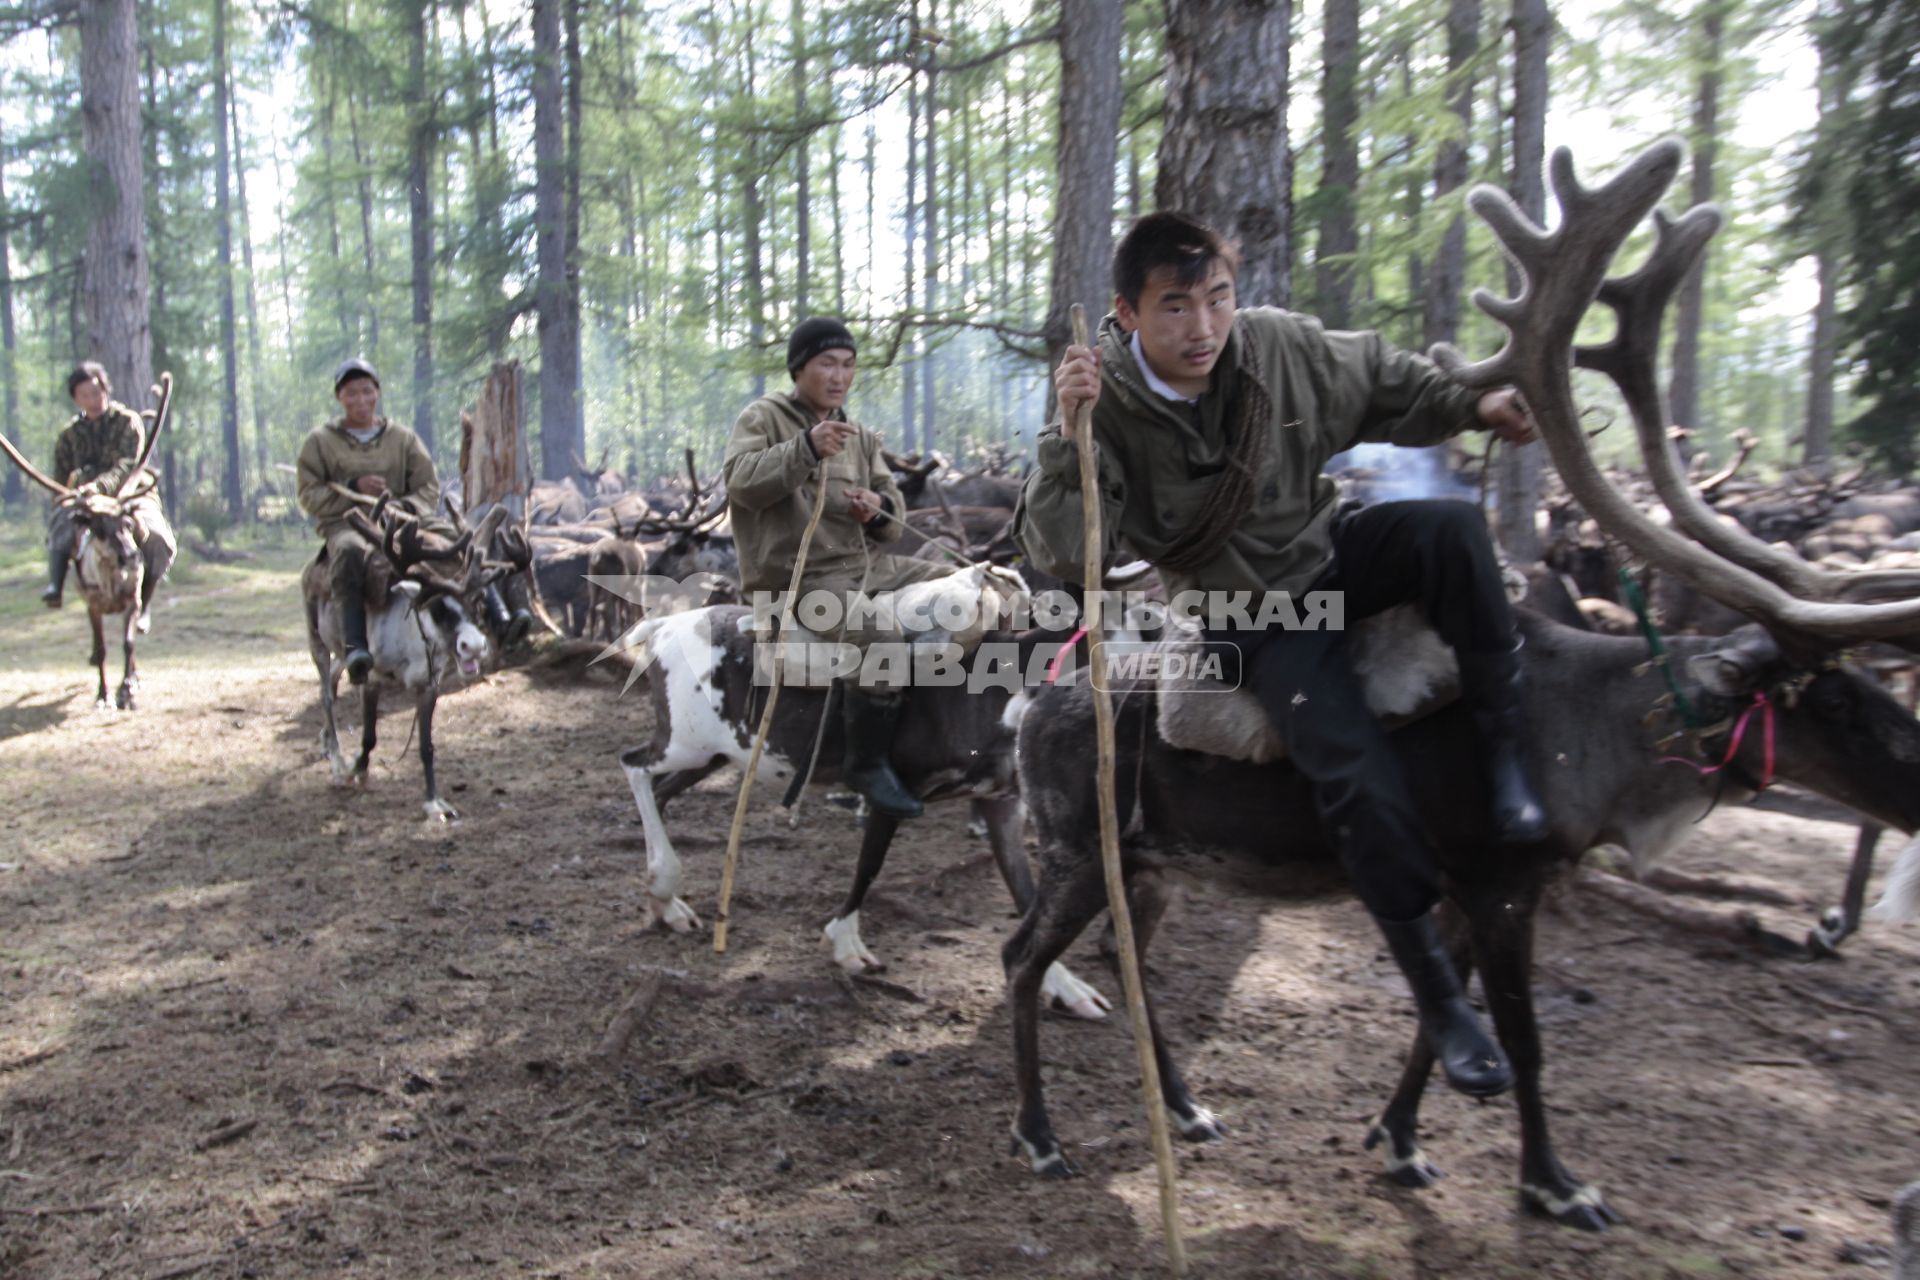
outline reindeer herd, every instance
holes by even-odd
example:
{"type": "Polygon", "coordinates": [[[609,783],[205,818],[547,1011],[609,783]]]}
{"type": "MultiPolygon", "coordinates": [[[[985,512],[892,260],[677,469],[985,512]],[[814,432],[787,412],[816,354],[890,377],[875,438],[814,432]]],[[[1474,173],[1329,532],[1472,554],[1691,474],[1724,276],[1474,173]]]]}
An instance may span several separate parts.
{"type": "MultiPolygon", "coordinates": [[[[1563,218],[1550,233],[1486,187],[1472,197],[1525,281],[1515,299],[1478,298],[1509,334],[1499,354],[1474,365],[1444,347],[1434,356],[1467,386],[1517,385],[1533,409],[1567,492],[1610,542],[1741,618],[1726,634],[1672,638],[1656,662],[1642,637],[1596,634],[1581,611],[1524,620],[1533,775],[1542,780],[1552,832],[1541,844],[1506,848],[1491,840],[1471,727],[1442,664],[1420,674],[1396,739],[1444,860],[1455,964],[1480,973],[1498,1036],[1515,1070],[1520,1139],[1517,1182],[1525,1207],[1568,1226],[1599,1231],[1618,1218],[1598,1189],[1561,1162],[1550,1135],[1532,990],[1533,918],[1545,885],[1597,844],[1618,845],[1643,867],[1670,851],[1711,799],[1745,799],[1784,779],[1909,836],[1920,830],[1920,722],[1847,659],[1848,647],[1870,640],[1920,652],[1920,571],[1819,566],[1719,519],[1690,483],[1667,435],[1655,353],[1666,305],[1718,225],[1710,207],[1673,219],[1655,209],[1682,160],[1677,142],[1655,146],[1598,189],[1581,185],[1564,150],[1551,166],[1563,218]],[[1570,377],[1576,365],[1611,378],[1629,407],[1652,485],[1670,521],[1652,521],[1592,460],[1570,377]],[[1575,330],[1596,300],[1618,315],[1618,333],[1604,345],[1575,345],[1575,330]],[[1651,213],[1655,247],[1635,271],[1612,272],[1620,245],[1651,213]]],[[[643,602],[589,587],[589,578],[734,576],[724,494],[700,479],[689,455],[686,485],[650,495],[629,492],[601,469],[532,490],[520,522],[498,507],[450,540],[426,533],[382,504],[356,523],[385,553],[367,602],[377,677],[363,689],[361,749],[350,765],[340,749],[334,711],[342,644],[323,573],[305,574],[307,633],[320,684],[324,752],[338,782],[365,779],[383,687],[416,697],[427,816],[454,817],[435,787],[433,713],[438,694],[510,639],[481,601],[496,583],[568,634],[617,639],[649,673],[652,738],[620,756],[648,847],[643,887],[648,922],[680,932],[700,928],[663,815],[671,799],[730,765],[744,766],[759,718],[748,610],[721,597],[683,613],[645,615],[643,602]]],[[[1039,1011],[1044,1001],[1090,1019],[1107,1011],[1101,995],[1059,966],[1064,950],[1107,906],[1097,846],[1092,686],[1075,674],[1034,691],[928,689],[909,699],[895,754],[898,773],[924,799],[971,803],[1021,921],[1004,948],[1017,1094],[1012,1136],[1036,1173],[1054,1178],[1074,1172],[1044,1105],[1039,1011]]],[[[1280,895],[1337,880],[1303,780],[1270,748],[1200,739],[1181,702],[1192,689],[1118,685],[1119,803],[1127,889],[1143,951],[1167,908],[1166,870],[1260,867],[1280,895]]],[[[1010,533],[1018,481],[989,473],[943,481],[932,462],[893,460],[920,555],[959,556],[982,566],[949,579],[951,591],[1008,595],[1048,584],[1022,579],[1010,533]]],[[[146,454],[166,424],[169,385],[136,469],[117,495],[77,495],[6,452],[89,528],[83,573],[105,701],[103,615],[127,614],[122,708],[133,706],[133,638],[152,587],[115,512],[144,482],[146,454]]],[[[781,701],[760,772],[792,797],[809,783],[830,787],[839,752],[831,688],[796,688],[781,701]]],[[[1418,1138],[1419,1106],[1434,1060],[1416,1035],[1398,1087],[1366,1134],[1399,1184],[1423,1188],[1437,1176],[1418,1138]]],[[[859,936],[859,909],[901,825],[877,813],[866,818],[848,898],[822,931],[834,963],[853,973],[879,964],[859,936]]],[[[1181,1135],[1197,1142],[1222,1136],[1214,1115],[1193,1096],[1156,1022],[1163,1099],[1181,1135]]],[[[1894,920],[1920,913],[1920,840],[1901,852],[1882,906],[1894,920]]],[[[1363,678],[1409,688],[1410,642],[1381,633],[1363,678]]],[[[1063,632],[998,636],[1024,656],[1071,643],[1063,632]]],[[[1230,716],[1234,693],[1208,705],[1208,721],[1230,716]]]]}

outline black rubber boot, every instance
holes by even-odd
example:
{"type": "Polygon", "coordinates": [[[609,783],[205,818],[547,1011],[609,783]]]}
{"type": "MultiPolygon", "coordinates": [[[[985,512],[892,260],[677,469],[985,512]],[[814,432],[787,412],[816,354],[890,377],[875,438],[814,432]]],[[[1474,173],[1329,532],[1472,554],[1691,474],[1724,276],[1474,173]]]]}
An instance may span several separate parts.
{"type": "Polygon", "coordinates": [[[339,602],[342,621],[343,642],[346,649],[345,670],[350,683],[354,685],[364,684],[373,666],[373,659],[368,646],[366,613],[363,599],[357,594],[339,602]]]}
{"type": "Polygon", "coordinates": [[[1411,988],[1422,1033],[1453,1088],[1474,1097],[1491,1097],[1506,1091],[1513,1083],[1512,1069],[1496,1041],[1489,1034],[1467,1000],[1453,964],[1447,955],[1430,912],[1411,921],[1399,922],[1375,918],[1411,988]]]}
{"type": "Polygon", "coordinates": [[[40,596],[41,601],[50,609],[62,608],[64,583],[68,570],[69,560],[64,551],[50,549],[48,555],[48,586],[44,588],[40,596]]]}
{"type": "Polygon", "coordinates": [[[846,741],[844,768],[846,786],[865,798],[876,811],[899,819],[921,817],[925,807],[905,786],[889,762],[895,728],[904,699],[903,694],[870,694],[847,684],[844,690],[844,717],[846,741]]]}
{"type": "Polygon", "coordinates": [[[1493,827],[1496,838],[1505,843],[1522,844],[1542,841],[1548,834],[1547,814],[1538,792],[1528,776],[1522,747],[1525,731],[1522,701],[1523,679],[1517,640],[1512,650],[1487,654],[1459,653],[1462,694],[1473,715],[1485,754],[1491,790],[1493,827]]]}

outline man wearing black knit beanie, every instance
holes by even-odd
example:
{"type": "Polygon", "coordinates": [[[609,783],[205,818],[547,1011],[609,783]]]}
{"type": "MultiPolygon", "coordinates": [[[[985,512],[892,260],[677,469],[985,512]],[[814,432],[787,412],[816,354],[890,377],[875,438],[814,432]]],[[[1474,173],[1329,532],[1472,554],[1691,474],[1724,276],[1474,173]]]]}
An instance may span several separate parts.
{"type": "MultiPolygon", "coordinates": [[[[856,342],[846,325],[834,317],[813,317],[800,322],[788,340],[787,361],[794,389],[762,396],[742,411],[733,429],[723,468],[745,592],[785,592],[821,485],[827,486],[824,512],[808,548],[800,593],[832,592],[850,605],[856,600],[952,573],[946,565],[890,554],[881,548],[900,539],[905,505],[875,432],[850,420],[843,407],[856,375],[856,342]]],[[[895,818],[918,817],[923,805],[893,770],[889,754],[905,691],[899,681],[864,661],[859,676],[845,682],[846,784],[879,811],[895,818]]],[[[870,624],[849,628],[834,637],[865,651],[878,642],[905,642],[898,627],[870,624]]]]}

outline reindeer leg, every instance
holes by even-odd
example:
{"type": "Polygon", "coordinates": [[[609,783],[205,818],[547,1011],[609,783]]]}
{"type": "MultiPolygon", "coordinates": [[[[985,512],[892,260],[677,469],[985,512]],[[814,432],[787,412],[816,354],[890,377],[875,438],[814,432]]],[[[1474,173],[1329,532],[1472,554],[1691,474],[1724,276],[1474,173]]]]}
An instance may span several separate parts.
{"type": "MultiPolygon", "coordinates": [[[[449,821],[459,817],[454,807],[439,797],[434,766],[435,750],[432,737],[433,716],[437,700],[437,690],[430,685],[421,695],[418,707],[419,753],[427,797],[423,807],[428,821],[449,821]]],[[[374,682],[370,680],[367,687],[371,690],[374,682]]]]}
{"type": "MultiPolygon", "coordinates": [[[[1432,1186],[1442,1174],[1419,1145],[1417,1135],[1419,1109],[1436,1060],[1424,1036],[1416,1031],[1398,1086],[1384,1111],[1370,1128],[1363,1145],[1371,1151],[1385,1141],[1387,1176],[1397,1184],[1417,1190],[1432,1186]]],[[[1443,900],[1440,906],[1439,924],[1464,988],[1472,971],[1471,945],[1460,913],[1451,901],[1443,900]]]]}
{"type": "Polygon", "coordinates": [[[645,927],[658,925],[678,933],[701,928],[701,920],[679,896],[683,866],[666,832],[660,804],[707,776],[727,762],[724,757],[694,758],[692,751],[656,741],[621,754],[620,760],[630,785],[643,828],[647,850],[645,927]],[[653,778],[663,774],[659,789],[667,795],[657,795],[653,778]]]}
{"type": "Polygon", "coordinates": [[[1044,1178],[1059,1179],[1076,1175],[1052,1130],[1043,1095],[1038,1031],[1040,990],[1047,970],[1107,904],[1100,862],[1089,850],[1061,848],[1045,851],[1035,895],[1016,931],[1003,948],[1003,963],[1007,978],[1017,1084],[1018,1110],[1012,1130],[1014,1152],[1024,1152],[1034,1172],[1044,1178]]]}
{"type": "Polygon", "coordinates": [[[318,672],[323,720],[321,735],[322,750],[329,764],[333,783],[340,786],[347,778],[347,766],[340,751],[335,711],[338,676],[329,647],[321,635],[317,603],[309,599],[306,605],[310,654],[318,672]]]}
{"type": "Polygon", "coordinates": [[[1841,906],[1829,908],[1807,936],[1806,947],[1814,958],[1837,958],[1839,944],[1857,930],[1864,906],[1864,896],[1872,873],[1877,845],[1885,829],[1877,824],[1863,822],[1859,829],[1854,858],[1851,865],[1841,906]]]}
{"type": "MultiPolygon", "coordinates": [[[[998,796],[972,801],[976,818],[984,827],[997,866],[1019,912],[1026,912],[1034,892],[1030,865],[1025,851],[1023,813],[1017,796],[998,796]]],[[[1045,1007],[1082,1019],[1103,1020],[1112,1007],[1106,998],[1057,961],[1047,969],[1041,994],[1045,1007]]]]}
{"type": "Polygon", "coordinates": [[[135,650],[140,615],[138,605],[130,603],[124,618],[123,635],[123,678],[116,692],[115,705],[121,711],[135,710],[135,701],[138,684],[135,650]]]}
{"type": "Polygon", "coordinates": [[[377,679],[370,678],[362,687],[361,701],[362,717],[362,734],[360,751],[351,770],[350,781],[364,786],[368,778],[371,753],[376,745],[378,710],[380,687],[377,679]]]}
{"type": "Polygon", "coordinates": [[[89,618],[93,642],[89,661],[97,670],[96,708],[103,710],[109,708],[106,671],[106,645],[104,637],[103,616],[99,609],[89,603],[89,618]]]}
{"type": "Polygon", "coordinates": [[[900,819],[877,811],[870,813],[865,826],[853,884],[841,908],[823,929],[823,936],[835,963],[846,972],[881,971],[885,966],[868,950],[860,936],[859,912],[868,891],[883,867],[888,849],[900,823],[900,819]]]}
{"type": "MultiPolygon", "coordinates": [[[[1162,1087],[1163,1100],[1182,1138],[1197,1143],[1224,1137],[1225,1129],[1213,1112],[1195,1102],[1172,1055],[1167,1040],[1157,1018],[1157,1007],[1147,980],[1146,957],[1150,944],[1172,898],[1163,875],[1157,868],[1142,868],[1128,878],[1127,890],[1141,972],[1141,987],[1162,1087]]],[[[1120,983],[1120,959],[1117,946],[1108,956],[1116,983],[1120,983]]]]}
{"type": "Polygon", "coordinates": [[[1595,1187],[1582,1181],[1561,1164],[1550,1138],[1540,1079],[1543,1058],[1532,999],[1533,915],[1541,886],[1536,882],[1522,886],[1508,885],[1472,893],[1464,902],[1496,1032],[1515,1072],[1515,1096],[1521,1123],[1520,1195],[1525,1209],[1577,1229],[1597,1232],[1621,1221],[1595,1187]]]}

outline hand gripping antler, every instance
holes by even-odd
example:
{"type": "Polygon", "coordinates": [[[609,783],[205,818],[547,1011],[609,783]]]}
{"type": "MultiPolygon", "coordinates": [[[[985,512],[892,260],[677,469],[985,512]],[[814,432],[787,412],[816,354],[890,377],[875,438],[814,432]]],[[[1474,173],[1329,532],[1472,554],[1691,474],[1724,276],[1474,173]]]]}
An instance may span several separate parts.
{"type": "MultiPolygon", "coordinates": [[[[1555,150],[1549,171],[1563,220],[1551,233],[1535,224],[1502,190],[1480,185],[1469,196],[1469,205],[1486,221],[1521,272],[1519,295],[1502,299],[1478,289],[1473,300],[1509,331],[1497,355],[1470,365],[1451,345],[1436,345],[1431,354],[1458,381],[1475,390],[1513,383],[1527,399],[1567,488],[1602,528],[1640,556],[1705,594],[1807,646],[1826,647],[1864,639],[1920,641],[1920,600],[1874,605],[1803,599],[1753,568],[1752,538],[1735,553],[1706,542],[1705,525],[1724,530],[1709,511],[1694,542],[1654,523],[1608,482],[1592,458],[1571,389],[1575,331],[1595,298],[1608,302],[1620,315],[1620,333],[1610,344],[1580,350],[1579,364],[1614,376],[1628,400],[1645,446],[1648,421],[1668,460],[1654,360],[1664,306],[1721,221],[1717,210],[1703,205],[1675,222],[1656,218],[1657,247],[1649,262],[1631,276],[1609,281],[1605,272],[1632,228],[1651,212],[1677,172],[1685,148],[1669,138],[1647,149],[1604,185],[1589,190],[1577,180],[1569,150],[1555,150]]],[[[1687,504],[1677,483],[1675,496],[1662,492],[1678,520],[1687,504]]]]}

